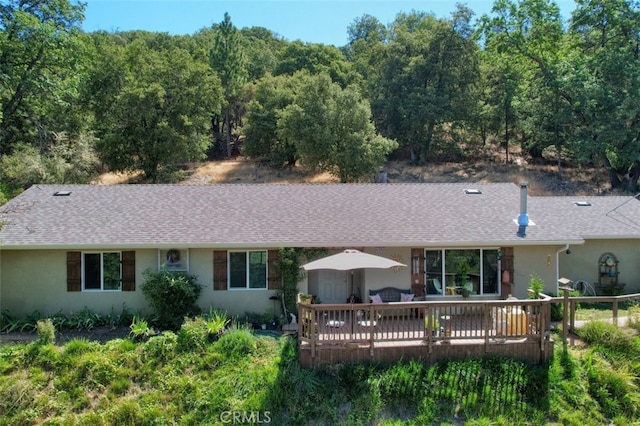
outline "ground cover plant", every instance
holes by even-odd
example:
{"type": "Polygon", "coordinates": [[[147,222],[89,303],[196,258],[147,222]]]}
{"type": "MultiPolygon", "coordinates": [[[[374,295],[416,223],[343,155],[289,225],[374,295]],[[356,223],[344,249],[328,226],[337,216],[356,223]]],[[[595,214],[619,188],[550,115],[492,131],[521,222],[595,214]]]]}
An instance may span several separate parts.
{"type": "MultiPolygon", "coordinates": [[[[268,423],[282,425],[296,424],[381,425],[467,424],[471,425],[556,424],[578,425],[627,424],[638,421],[640,354],[637,319],[624,329],[600,322],[590,323],[581,330],[580,338],[588,343],[578,348],[568,348],[559,341],[553,361],[549,365],[533,366],[504,358],[476,359],[442,362],[428,366],[416,361],[398,363],[388,366],[343,364],[315,370],[299,368],[295,338],[257,336],[244,324],[220,320],[221,313],[210,312],[202,316],[189,319],[176,331],[167,331],[139,341],[131,337],[114,339],[104,343],[78,338],[61,345],[52,344],[53,322],[44,320],[37,323],[38,338],[29,343],[0,345],[0,425],[29,424],[224,424],[234,421],[245,424],[268,423]],[[212,326],[212,322],[225,324],[222,330],[212,326]]],[[[630,318],[640,317],[633,309],[630,318]]]]}
{"type": "Polygon", "coordinates": [[[12,314],[9,310],[4,310],[0,312],[0,333],[33,332],[37,331],[37,323],[41,320],[49,319],[57,331],[66,330],[86,331],[101,327],[115,328],[120,327],[128,327],[131,323],[135,315],[124,305],[119,313],[114,309],[106,315],[95,313],[86,308],[74,313],[68,313],[66,314],[61,312],[45,317],[38,310],[24,317],[20,317],[12,314]]]}

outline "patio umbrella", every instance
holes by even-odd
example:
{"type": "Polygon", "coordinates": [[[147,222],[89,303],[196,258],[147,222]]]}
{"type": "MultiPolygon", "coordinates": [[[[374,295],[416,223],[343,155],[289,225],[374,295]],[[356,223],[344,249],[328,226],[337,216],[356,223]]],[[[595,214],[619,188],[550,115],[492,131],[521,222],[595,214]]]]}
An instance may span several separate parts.
{"type": "MultiPolygon", "coordinates": [[[[383,257],[366,253],[353,249],[347,249],[342,252],[319,259],[301,266],[305,271],[314,270],[319,270],[324,269],[346,271],[351,271],[352,275],[354,269],[367,269],[371,268],[378,269],[388,269],[392,267],[405,267],[406,265],[388,258],[383,257]]],[[[351,282],[351,293],[353,293],[353,276],[351,282]]]]}
{"type": "Polygon", "coordinates": [[[365,269],[369,268],[386,269],[393,267],[404,267],[405,265],[394,260],[383,257],[362,252],[358,250],[348,249],[342,252],[301,265],[303,269],[308,271],[311,270],[326,269],[347,271],[355,269],[365,269]]]}
{"type": "MultiPolygon", "coordinates": [[[[354,249],[347,249],[342,252],[319,259],[301,266],[305,271],[314,270],[328,269],[332,270],[351,271],[351,291],[353,295],[353,270],[358,269],[388,269],[392,267],[405,267],[406,265],[388,258],[365,253],[354,249]]],[[[351,333],[353,333],[354,322],[353,317],[353,298],[350,296],[351,306],[351,333]]]]}

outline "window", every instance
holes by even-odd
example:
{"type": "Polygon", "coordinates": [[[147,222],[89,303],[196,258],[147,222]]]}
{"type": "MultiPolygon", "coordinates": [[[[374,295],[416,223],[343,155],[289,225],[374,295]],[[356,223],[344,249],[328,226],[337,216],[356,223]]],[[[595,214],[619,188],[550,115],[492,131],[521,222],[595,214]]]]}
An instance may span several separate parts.
{"type": "Polygon", "coordinates": [[[168,250],[159,250],[159,269],[164,268],[170,271],[188,271],[189,267],[189,251],[186,249],[182,249],[172,248],[168,250]]]}
{"type": "Polygon", "coordinates": [[[122,281],[121,260],[121,252],[100,252],[96,253],[83,253],[82,280],[84,290],[120,290],[122,281]]]}
{"type": "Polygon", "coordinates": [[[229,253],[229,288],[234,289],[267,289],[267,251],[233,251],[229,253]]]}
{"type": "Polygon", "coordinates": [[[472,294],[498,294],[498,276],[499,270],[497,249],[457,249],[453,250],[425,250],[426,295],[456,295],[465,292],[472,294]]]}

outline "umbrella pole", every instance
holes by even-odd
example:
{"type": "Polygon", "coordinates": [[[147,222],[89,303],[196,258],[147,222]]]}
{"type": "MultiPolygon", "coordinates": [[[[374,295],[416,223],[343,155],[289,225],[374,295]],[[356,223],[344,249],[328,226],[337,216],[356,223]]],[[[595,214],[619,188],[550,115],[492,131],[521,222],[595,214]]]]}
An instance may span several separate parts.
{"type": "Polygon", "coordinates": [[[350,272],[350,295],[353,295],[353,286],[354,274],[352,269],[350,272]]]}
{"type": "Polygon", "coordinates": [[[349,298],[349,299],[351,303],[351,338],[353,341],[353,337],[354,323],[355,319],[353,306],[354,302],[353,291],[353,270],[351,270],[350,273],[351,288],[351,292],[349,298]]]}
{"type": "Polygon", "coordinates": [[[351,326],[351,340],[353,340],[354,322],[355,319],[353,307],[353,301],[351,301],[351,322],[350,320],[351,326]]]}

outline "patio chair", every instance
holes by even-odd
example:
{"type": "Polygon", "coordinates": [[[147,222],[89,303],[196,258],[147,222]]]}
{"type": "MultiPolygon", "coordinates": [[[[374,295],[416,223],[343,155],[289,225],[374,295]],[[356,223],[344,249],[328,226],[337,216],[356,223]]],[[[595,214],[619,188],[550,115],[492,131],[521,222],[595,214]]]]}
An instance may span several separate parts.
{"type": "Polygon", "coordinates": [[[442,286],[440,282],[437,278],[430,279],[430,280],[437,294],[442,294],[443,292],[442,286]]]}

